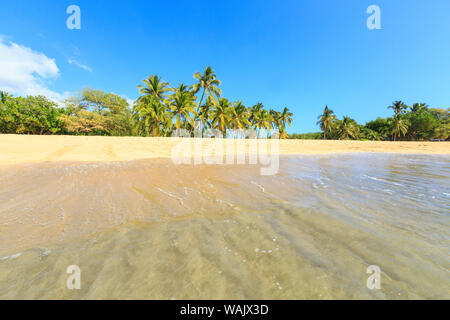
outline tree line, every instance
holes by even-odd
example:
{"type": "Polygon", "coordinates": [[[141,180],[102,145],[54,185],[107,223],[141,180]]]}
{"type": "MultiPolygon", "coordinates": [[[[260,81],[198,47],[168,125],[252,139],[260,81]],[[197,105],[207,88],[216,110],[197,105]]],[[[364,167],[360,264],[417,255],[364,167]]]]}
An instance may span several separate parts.
{"type": "Polygon", "coordinates": [[[348,116],[338,119],[332,110],[326,106],[316,123],[321,127],[321,132],[287,135],[286,126],[291,126],[293,114],[286,107],[281,110],[266,109],[261,102],[247,108],[242,101],[231,102],[222,96],[221,84],[211,67],[206,67],[202,73],[198,72],[194,74],[195,83],[189,86],[182,83],[174,88],[157,75],[152,75],[137,87],[140,94],[139,98],[130,105],[127,100],[118,95],[91,88],[85,88],[75,97],[65,100],[62,107],[42,96],[15,97],[5,92],[0,91],[0,133],[35,134],[100,135],[111,136],[170,136],[178,129],[185,129],[193,135],[194,129],[199,124],[203,133],[209,129],[218,129],[226,135],[229,129],[256,129],[258,137],[269,137],[275,129],[279,131],[280,138],[303,139],[404,140],[449,140],[450,130],[449,109],[440,109],[430,108],[426,103],[414,103],[411,107],[400,101],[395,101],[389,108],[393,110],[393,116],[386,118],[378,118],[363,125],[348,116]]]}
{"type": "Polygon", "coordinates": [[[83,89],[78,96],[66,100],[63,108],[42,96],[15,97],[5,92],[0,92],[0,133],[37,134],[103,135],[116,136],[171,136],[176,129],[184,129],[193,134],[196,123],[200,125],[203,132],[209,129],[218,129],[226,135],[228,129],[256,129],[258,137],[268,137],[275,129],[279,131],[280,138],[287,138],[286,127],[291,125],[293,114],[286,107],[279,111],[272,109],[266,109],[261,102],[248,108],[240,101],[231,102],[222,96],[221,84],[211,67],[206,67],[203,73],[198,72],[194,74],[195,83],[190,86],[180,83],[175,89],[157,75],[152,75],[138,86],[140,97],[130,106],[126,99],[117,95],[90,88],[83,89]]]}
{"type": "Polygon", "coordinates": [[[382,140],[389,141],[406,140],[410,141],[421,140],[450,140],[450,117],[449,119],[450,108],[444,109],[440,109],[430,108],[426,103],[415,103],[411,106],[406,105],[403,101],[395,101],[388,108],[393,110],[393,116],[386,118],[379,117],[375,120],[370,121],[363,125],[358,124],[355,120],[347,116],[339,120],[332,110],[326,106],[320,116],[319,114],[317,124],[321,127],[321,132],[302,134],[291,134],[289,137],[293,139],[322,139],[345,140],[382,140]]]}

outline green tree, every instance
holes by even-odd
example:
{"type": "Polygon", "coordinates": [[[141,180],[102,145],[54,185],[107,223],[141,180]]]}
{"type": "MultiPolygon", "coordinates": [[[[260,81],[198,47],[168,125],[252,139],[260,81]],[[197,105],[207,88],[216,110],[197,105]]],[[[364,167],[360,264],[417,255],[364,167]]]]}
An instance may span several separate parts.
{"type": "Polygon", "coordinates": [[[398,116],[404,114],[406,109],[409,107],[401,101],[394,101],[392,105],[387,108],[389,108],[394,110],[395,117],[396,116],[398,116]]]}
{"type": "Polygon", "coordinates": [[[276,121],[273,117],[274,112],[272,109],[272,114],[264,108],[263,104],[260,102],[250,108],[250,113],[249,122],[253,128],[257,129],[257,134],[259,138],[264,130],[265,130],[268,136],[270,130],[274,125],[276,121]]]}
{"type": "Polygon", "coordinates": [[[275,111],[272,115],[274,119],[274,122],[279,130],[280,138],[280,139],[284,139],[288,138],[288,135],[285,128],[286,128],[286,123],[289,127],[291,126],[293,113],[290,112],[288,108],[285,107],[282,112],[275,111]]]}
{"type": "Polygon", "coordinates": [[[407,133],[408,129],[408,123],[406,119],[399,114],[392,119],[393,127],[392,132],[394,141],[395,141],[402,136],[403,136],[407,133]]]}
{"type": "Polygon", "coordinates": [[[380,140],[386,140],[390,137],[393,127],[388,119],[386,119],[378,117],[376,120],[373,120],[366,123],[365,128],[378,133],[378,136],[380,140]]]}
{"type": "Polygon", "coordinates": [[[414,103],[412,107],[410,107],[411,112],[414,113],[420,113],[428,110],[428,105],[425,103],[414,103]]]}
{"type": "Polygon", "coordinates": [[[196,105],[195,101],[195,97],[185,84],[180,84],[173,95],[170,97],[169,107],[175,118],[175,128],[180,130],[182,123],[186,126],[186,122],[190,122],[192,127],[196,114],[197,114],[195,110],[196,105]]]}
{"type": "Polygon", "coordinates": [[[205,103],[200,106],[199,106],[197,114],[198,118],[201,122],[201,128],[202,134],[205,129],[211,127],[212,113],[213,104],[211,99],[207,98],[205,103]]]}
{"type": "Polygon", "coordinates": [[[173,116],[173,114],[167,110],[165,106],[158,98],[154,96],[149,95],[144,97],[134,106],[133,111],[133,118],[135,122],[137,133],[144,136],[159,136],[167,132],[171,127],[171,122],[170,120],[173,116]]]}
{"type": "Polygon", "coordinates": [[[401,101],[400,100],[399,101],[395,101],[392,105],[387,108],[389,108],[394,110],[394,116],[392,121],[393,127],[392,132],[394,141],[396,141],[396,139],[402,135],[404,136],[406,133],[408,129],[408,123],[403,117],[406,112],[406,109],[409,107],[401,101]]]}
{"type": "Polygon", "coordinates": [[[289,111],[290,110],[286,107],[284,107],[283,111],[282,111],[279,119],[281,123],[282,127],[285,127],[287,123],[289,127],[290,127],[293,120],[292,117],[293,117],[293,113],[289,111]]]}
{"type": "Polygon", "coordinates": [[[450,119],[449,115],[450,111],[450,108],[444,109],[438,109],[432,108],[428,111],[437,119],[438,123],[438,124],[434,131],[433,138],[438,139],[446,140],[450,140],[450,119]]]}
{"type": "Polygon", "coordinates": [[[249,111],[249,120],[251,124],[252,127],[256,128],[257,120],[262,109],[264,109],[263,103],[259,102],[257,104],[252,106],[249,111]]]}
{"type": "Polygon", "coordinates": [[[269,113],[271,117],[271,127],[274,129],[278,129],[282,126],[281,117],[281,112],[271,109],[269,109],[269,113]]]}
{"type": "Polygon", "coordinates": [[[139,93],[142,95],[138,98],[138,102],[146,97],[151,96],[161,103],[165,103],[170,93],[173,89],[168,85],[170,84],[164,81],[157,75],[152,75],[147,79],[143,80],[144,85],[138,85],[139,93]]]}
{"type": "Polygon", "coordinates": [[[225,98],[220,98],[217,104],[213,107],[211,115],[212,119],[211,123],[213,128],[216,129],[220,130],[222,133],[226,134],[226,129],[229,125],[230,121],[230,115],[229,111],[230,105],[229,101],[225,98]]]}
{"type": "Polygon", "coordinates": [[[68,113],[72,118],[64,118],[67,124],[73,129],[78,128],[74,133],[77,134],[84,133],[93,134],[110,135],[114,136],[131,135],[133,126],[131,111],[127,100],[120,96],[113,93],[108,93],[100,90],[87,87],[81,90],[78,96],[66,100],[65,102],[68,113]],[[94,112],[100,116],[90,115],[88,112],[94,112]],[[73,118],[74,117],[80,117],[80,122],[73,118]],[[87,112],[81,112],[83,110],[87,112]]]}
{"type": "Polygon", "coordinates": [[[268,136],[271,128],[273,119],[269,112],[265,109],[261,109],[255,114],[254,123],[256,129],[257,129],[258,133],[258,137],[260,137],[262,132],[265,130],[268,136]]]}
{"type": "Polygon", "coordinates": [[[199,82],[192,86],[195,95],[202,89],[203,89],[202,95],[200,100],[199,105],[201,105],[206,92],[207,99],[208,97],[215,106],[218,100],[219,100],[222,93],[221,89],[219,87],[221,83],[217,78],[216,75],[210,66],[209,66],[204,69],[203,74],[199,72],[195,73],[194,78],[199,82]]]}
{"type": "Polygon", "coordinates": [[[58,108],[56,103],[42,96],[13,97],[5,93],[2,101],[0,104],[0,114],[1,118],[0,125],[1,130],[5,133],[32,134],[55,134],[61,132],[63,128],[63,124],[59,119],[59,117],[63,111],[62,109],[58,108]]]}
{"type": "Polygon", "coordinates": [[[439,124],[439,120],[429,112],[427,104],[422,103],[415,103],[411,109],[411,112],[406,113],[405,118],[409,124],[408,129],[406,136],[409,140],[424,140],[433,138],[436,128],[439,124]]]}
{"type": "Polygon", "coordinates": [[[330,132],[333,128],[333,124],[336,119],[333,110],[329,109],[326,105],[323,112],[318,118],[319,119],[316,124],[320,125],[320,127],[323,132],[323,139],[326,139],[326,134],[330,132]]]}
{"type": "Polygon", "coordinates": [[[339,126],[339,138],[344,140],[351,139],[358,139],[359,135],[359,127],[355,120],[347,116],[344,116],[339,126]]]}
{"type": "Polygon", "coordinates": [[[365,140],[372,140],[377,141],[381,140],[381,136],[379,132],[373,130],[365,126],[360,126],[360,139],[365,140]]]}
{"type": "Polygon", "coordinates": [[[248,128],[250,124],[249,120],[249,117],[247,109],[244,104],[240,101],[236,101],[234,104],[230,105],[228,109],[229,115],[229,124],[231,128],[236,130],[248,128]]]}
{"type": "Polygon", "coordinates": [[[6,104],[7,101],[11,98],[13,97],[5,91],[0,91],[0,103],[5,104],[6,104]]]}
{"type": "Polygon", "coordinates": [[[77,112],[73,113],[69,112],[60,115],[59,119],[64,123],[64,127],[67,133],[75,135],[107,135],[107,127],[106,118],[100,114],[95,112],[83,109],[75,111],[77,112]]]}

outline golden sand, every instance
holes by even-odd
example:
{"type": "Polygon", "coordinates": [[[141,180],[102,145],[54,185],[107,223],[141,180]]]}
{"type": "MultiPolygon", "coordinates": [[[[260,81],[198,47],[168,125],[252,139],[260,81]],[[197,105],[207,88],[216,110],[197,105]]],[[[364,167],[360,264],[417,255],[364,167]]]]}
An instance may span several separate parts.
{"type": "MultiPolygon", "coordinates": [[[[30,163],[53,161],[124,161],[155,158],[169,158],[174,147],[179,143],[179,139],[173,138],[114,137],[57,136],[19,135],[0,135],[0,165],[5,164],[30,163]]],[[[280,155],[305,154],[317,154],[363,152],[406,153],[411,154],[450,154],[450,142],[408,142],[364,141],[298,140],[280,140],[279,151],[280,155]]],[[[206,145],[214,140],[208,139],[202,139],[203,144],[206,145]]],[[[249,140],[245,140],[248,147],[249,140]]]]}

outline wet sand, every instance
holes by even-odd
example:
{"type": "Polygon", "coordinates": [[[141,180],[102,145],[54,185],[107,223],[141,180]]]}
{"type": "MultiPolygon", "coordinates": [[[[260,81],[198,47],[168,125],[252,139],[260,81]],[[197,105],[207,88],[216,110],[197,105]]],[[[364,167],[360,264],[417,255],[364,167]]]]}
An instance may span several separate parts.
{"type": "Polygon", "coordinates": [[[335,141],[281,141],[279,171],[273,176],[261,176],[260,165],[175,165],[169,157],[176,140],[164,138],[51,137],[4,135],[0,137],[0,241],[0,298],[7,299],[345,299],[411,299],[450,298],[449,242],[450,170],[447,143],[386,143],[335,141]],[[66,268],[70,265],[79,265],[82,271],[82,290],[68,290],[66,268]],[[366,267],[377,264],[382,270],[382,290],[368,290],[366,267]]]}
{"type": "MultiPolygon", "coordinates": [[[[32,163],[50,161],[124,161],[155,158],[169,158],[173,149],[180,141],[176,138],[111,137],[60,136],[14,135],[0,135],[0,164],[32,163]]],[[[387,142],[365,141],[293,140],[281,140],[279,146],[279,155],[348,153],[357,152],[404,153],[409,154],[450,154],[450,142],[387,142]]],[[[204,147],[213,142],[213,139],[202,139],[204,147]]],[[[246,139],[246,151],[250,142],[246,139]]]]}
{"type": "Polygon", "coordinates": [[[261,210],[269,206],[273,200],[277,201],[294,199],[300,190],[294,186],[280,192],[289,179],[281,174],[276,178],[269,176],[260,176],[258,165],[236,165],[232,166],[212,165],[174,165],[170,159],[152,159],[127,162],[66,162],[10,165],[0,166],[0,256],[41,245],[45,245],[88,234],[98,233],[129,222],[151,222],[186,218],[205,215],[212,218],[243,210],[250,211],[261,210]]]}

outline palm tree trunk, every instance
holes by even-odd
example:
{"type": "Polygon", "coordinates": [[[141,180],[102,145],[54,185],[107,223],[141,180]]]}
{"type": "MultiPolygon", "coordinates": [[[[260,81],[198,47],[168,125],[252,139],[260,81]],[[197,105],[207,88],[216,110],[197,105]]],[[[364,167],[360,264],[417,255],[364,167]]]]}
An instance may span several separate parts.
{"type": "MultiPolygon", "coordinates": [[[[203,88],[204,90],[202,94],[201,99],[198,106],[199,107],[199,111],[200,109],[202,100],[203,100],[206,89],[207,88],[203,88]]],[[[201,122],[201,130],[203,136],[203,122],[201,122]]]]}
{"type": "Polygon", "coordinates": [[[176,129],[180,129],[180,125],[181,121],[180,117],[181,117],[179,113],[177,115],[176,125],[176,129]]]}
{"type": "Polygon", "coordinates": [[[201,105],[201,103],[204,97],[205,92],[206,90],[206,88],[204,88],[204,91],[203,91],[201,99],[199,103],[199,108],[201,105]]]}

